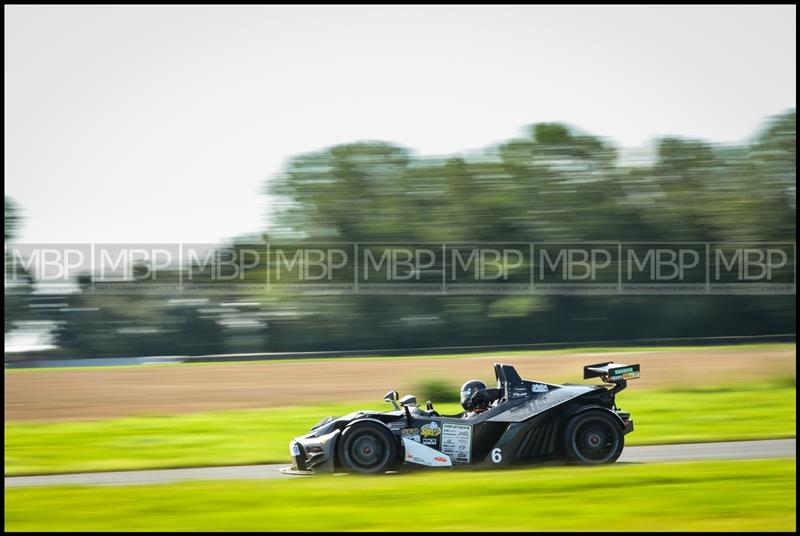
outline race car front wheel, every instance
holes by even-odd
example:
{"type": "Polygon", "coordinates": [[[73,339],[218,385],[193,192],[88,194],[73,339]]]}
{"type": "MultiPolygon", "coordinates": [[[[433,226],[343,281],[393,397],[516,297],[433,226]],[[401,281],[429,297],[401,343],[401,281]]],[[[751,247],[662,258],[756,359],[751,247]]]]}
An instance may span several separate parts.
{"type": "Polygon", "coordinates": [[[570,420],[565,429],[563,445],[567,459],[573,462],[585,464],[595,464],[612,463],[618,459],[621,454],[624,444],[624,432],[619,422],[615,421],[615,417],[602,410],[588,410],[577,415],[570,420]]]}
{"type": "Polygon", "coordinates": [[[383,473],[393,468],[397,457],[397,443],[391,432],[381,424],[367,421],[354,423],[344,431],[339,442],[339,458],[346,469],[354,472],[365,473],[383,473]]]}

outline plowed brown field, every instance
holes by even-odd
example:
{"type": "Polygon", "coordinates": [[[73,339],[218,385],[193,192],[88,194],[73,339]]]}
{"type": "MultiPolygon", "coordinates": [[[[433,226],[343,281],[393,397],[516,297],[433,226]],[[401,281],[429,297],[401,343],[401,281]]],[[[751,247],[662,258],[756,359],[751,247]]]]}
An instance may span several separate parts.
{"type": "Polygon", "coordinates": [[[735,381],[751,381],[779,374],[795,374],[795,348],[727,348],[593,353],[549,354],[538,353],[455,358],[380,359],[307,361],[286,361],[119,368],[30,371],[5,374],[5,416],[7,420],[52,420],[114,417],[137,414],[177,413],[229,409],[286,406],[323,401],[380,400],[387,390],[396,389],[406,395],[423,379],[444,379],[456,386],[473,377],[494,382],[492,363],[501,362],[514,365],[523,377],[553,382],[581,383],[583,365],[606,361],[641,364],[642,378],[634,382],[632,388],[702,384],[735,381]]]}

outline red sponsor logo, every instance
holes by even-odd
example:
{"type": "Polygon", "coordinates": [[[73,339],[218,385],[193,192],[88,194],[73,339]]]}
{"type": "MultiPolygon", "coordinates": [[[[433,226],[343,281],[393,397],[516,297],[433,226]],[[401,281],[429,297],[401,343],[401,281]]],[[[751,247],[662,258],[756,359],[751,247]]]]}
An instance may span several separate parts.
{"type": "Polygon", "coordinates": [[[441,462],[447,462],[447,460],[446,458],[441,456],[436,456],[438,457],[434,457],[434,461],[441,462]]]}

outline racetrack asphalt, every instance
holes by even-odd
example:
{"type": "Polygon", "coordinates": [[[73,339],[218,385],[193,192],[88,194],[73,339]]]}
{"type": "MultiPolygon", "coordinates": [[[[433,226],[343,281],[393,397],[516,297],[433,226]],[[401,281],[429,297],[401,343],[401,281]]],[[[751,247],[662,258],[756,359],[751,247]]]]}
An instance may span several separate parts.
{"type": "MultiPolygon", "coordinates": [[[[126,485],[167,483],[194,480],[227,479],[255,479],[298,478],[298,476],[283,474],[278,470],[289,465],[288,461],[282,464],[232,466],[173,469],[103,472],[51,475],[5,477],[5,487],[18,487],[64,485],[126,485]]],[[[796,457],[796,439],[768,440],[643,446],[626,447],[617,463],[636,463],[701,460],[748,459],[786,457],[796,457]]]]}

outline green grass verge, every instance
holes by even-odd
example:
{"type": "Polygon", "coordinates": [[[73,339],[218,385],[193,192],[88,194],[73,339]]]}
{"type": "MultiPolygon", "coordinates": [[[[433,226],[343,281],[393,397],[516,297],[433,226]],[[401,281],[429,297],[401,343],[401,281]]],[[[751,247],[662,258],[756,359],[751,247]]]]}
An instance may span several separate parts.
{"type": "Polygon", "coordinates": [[[256,481],[211,481],[144,486],[98,487],[7,488],[5,494],[5,529],[12,531],[316,531],[403,531],[408,529],[428,531],[528,531],[599,530],[630,531],[796,531],[795,459],[774,460],[611,465],[600,467],[567,467],[496,471],[427,471],[413,474],[378,477],[338,476],[256,481]]]}
{"type": "MultiPolygon", "coordinates": [[[[291,438],[306,432],[314,424],[327,415],[340,416],[356,409],[389,410],[389,404],[352,402],[301,407],[227,411],[176,415],[131,417],[93,421],[31,422],[5,422],[5,474],[10,475],[236,464],[289,462],[288,443],[291,438]]],[[[794,437],[796,428],[795,377],[759,382],[689,390],[637,390],[634,383],[616,398],[621,408],[632,412],[636,430],[625,438],[628,445],[794,437]]],[[[457,412],[460,408],[455,404],[437,404],[437,409],[444,414],[457,412]]]]}
{"type": "MultiPolygon", "coordinates": [[[[157,363],[146,365],[149,368],[184,366],[211,366],[223,364],[237,364],[242,363],[267,365],[271,363],[292,361],[315,362],[378,360],[439,359],[452,359],[499,356],[510,358],[561,355],[580,353],[656,352],[665,351],[708,351],[737,349],[742,350],[796,350],[796,343],[748,343],[740,344],[709,346],[642,346],[620,347],[573,347],[560,349],[540,350],[536,349],[480,352],[449,354],[417,354],[397,356],[374,356],[319,358],[283,358],[258,361],[244,361],[233,358],[228,361],[176,363],[157,363]]],[[[70,372],[93,370],[102,370],[139,369],[145,365],[131,365],[67,367],[19,368],[5,368],[5,374],[31,373],[42,371],[61,371],[70,372]]]]}

